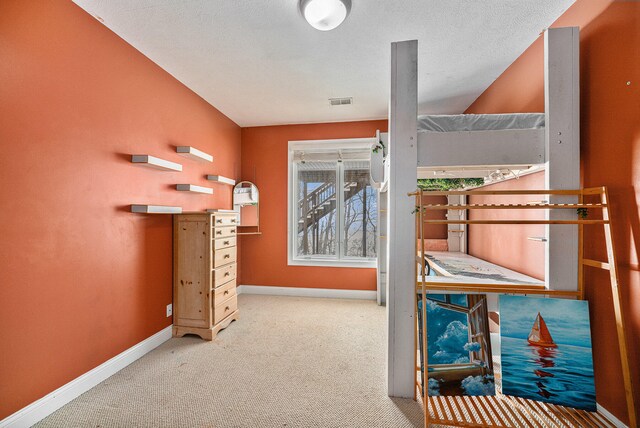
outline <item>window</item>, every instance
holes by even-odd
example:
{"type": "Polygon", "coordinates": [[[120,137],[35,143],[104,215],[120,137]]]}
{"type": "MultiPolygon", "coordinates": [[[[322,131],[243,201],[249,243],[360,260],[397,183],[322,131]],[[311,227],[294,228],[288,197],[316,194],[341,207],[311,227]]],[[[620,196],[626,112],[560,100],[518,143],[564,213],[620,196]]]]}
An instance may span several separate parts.
{"type": "Polygon", "coordinates": [[[355,266],[370,267],[375,266],[377,239],[377,191],[370,186],[369,160],[372,139],[363,139],[364,141],[341,143],[335,142],[290,142],[289,251],[289,264],[300,265],[355,266]]]}

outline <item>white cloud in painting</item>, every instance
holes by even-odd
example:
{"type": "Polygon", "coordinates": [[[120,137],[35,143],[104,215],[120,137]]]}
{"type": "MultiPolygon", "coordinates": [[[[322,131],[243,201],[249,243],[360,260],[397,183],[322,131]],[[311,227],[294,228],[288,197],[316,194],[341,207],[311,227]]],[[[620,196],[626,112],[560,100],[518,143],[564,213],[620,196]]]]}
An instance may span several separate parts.
{"type": "Polygon", "coordinates": [[[446,352],[451,352],[460,353],[463,349],[468,340],[468,328],[461,322],[456,320],[449,323],[444,333],[437,339],[436,344],[440,349],[446,352]]]}
{"type": "Polygon", "coordinates": [[[469,376],[461,381],[461,385],[464,390],[466,395],[474,396],[478,396],[495,395],[495,388],[493,380],[489,376],[485,377],[481,376],[469,376]]]}
{"type": "Polygon", "coordinates": [[[469,357],[456,352],[448,352],[440,350],[433,354],[431,358],[433,358],[435,363],[444,364],[454,364],[469,363],[469,357]]]}
{"type": "Polygon", "coordinates": [[[448,324],[445,330],[437,339],[434,344],[437,351],[432,356],[437,363],[444,364],[464,363],[469,362],[468,351],[463,350],[468,340],[468,327],[458,320],[454,320],[448,324]]]}
{"type": "Polygon", "coordinates": [[[474,342],[469,342],[464,345],[464,350],[468,352],[478,352],[481,350],[481,346],[480,343],[474,342]]]}
{"type": "Polygon", "coordinates": [[[439,390],[439,385],[440,387],[438,380],[429,377],[428,382],[428,395],[431,396],[435,396],[440,395],[439,390]]]}
{"type": "Polygon", "coordinates": [[[435,302],[431,300],[427,299],[427,304],[426,309],[428,313],[434,313],[440,310],[440,306],[435,302]]]}

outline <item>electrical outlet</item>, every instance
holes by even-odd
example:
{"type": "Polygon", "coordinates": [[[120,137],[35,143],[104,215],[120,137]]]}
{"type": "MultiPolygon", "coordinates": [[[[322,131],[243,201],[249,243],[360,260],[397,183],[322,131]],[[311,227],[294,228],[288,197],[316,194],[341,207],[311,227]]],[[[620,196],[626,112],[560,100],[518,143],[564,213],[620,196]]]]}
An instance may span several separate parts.
{"type": "Polygon", "coordinates": [[[172,316],[172,304],[168,304],[166,307],[166,317],[168,317],[172,316]]]}

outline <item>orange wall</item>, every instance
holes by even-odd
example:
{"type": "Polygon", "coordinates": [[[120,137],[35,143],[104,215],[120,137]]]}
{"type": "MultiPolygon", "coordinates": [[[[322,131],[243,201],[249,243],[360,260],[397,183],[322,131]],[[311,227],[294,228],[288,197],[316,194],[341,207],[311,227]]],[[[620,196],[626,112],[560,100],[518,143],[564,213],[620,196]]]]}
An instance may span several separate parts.
{"type": "Polygon", "coordinates": [[[172,301],[172,239],[171,217],[138,215],[127,212],[130,203],[152,203],[183,206],[186,210],[200,210],[210,207],[231,208],[231,186],[213,185],[215,196],[186,194],[172,190],[175,183],[207,184],[203,177],[206,172],[234,177],[239,174],[241,129],[70,1],[40,1],[2,0],[0,6],[0,196],[3,202],[0,219],[0,420],[171,324],[171,319],[165,316],[165,306],[172,301]],[[130,164],[130,154],[151,154],[183,164],[183,173],[164,172],[130,164]],[[175,153],[174,145],[193,145],[214,155],[213,164],[183,159],[175,153]]]}
{"type": "Polygon", "coordinates": [[[260,227],[263,235],[242,236],[240,284],[317,288],[376,290],[376,269],[287,266],[287,236],[288,142],[295,140],[315,140],[369,137],[374,136],[377,129],[386,133],[387,127],[387,120],[374,121],[242,128],[242,179],[252,181],[256,184],[260,192],[260,227]]]}
{"type": "MultiPolygon", "coordinates": [[[[448,239],[448,225],[444,224],[425,224],[423,230],[425,240],[426,239],[448,239]]],[[[428,209],[424,211],[423,220],[446,220],[447,210],[438,210],[428,209]]],[[[434,204],[447,205],[447,196],[423,196],[422,201],[423,204],[434,204]]],[[[416,236],[419,237],[419,230],[416,231],[416,236]]]]}
{"type": "MultiPolygon", "coordinates": [[[[625,312],[636,403],[640,403],[640,269],[638,261],[640,248],[640,127],[640,2],[578,0],[553,26],[581,26],[581,135],[582,179],[584,187],[607,185],[611,193],[614,228],[625,312]]],[[[626,412],[608,278],[605,272],[588,268],[586,272],[587,294],[590,304],[597,400],[624,422],[628,421],[626,412]]],[[[543,111],[543,56],[540,40],[528,50],[468,109],[468,113],[491,113],[533,111],[543,111]]],[[[586,257],[602,258],[604,254],[602,234],[587,228],[585,235],[586,257]]]]}
{"type": "MultiPolygon", "coordinates": [[[[545,235],[545,225],[468,225],[468,244],[469,254],[477,257],[539,279],[544,280],[545,262],[545,244],[541,242],[528,240],[528,237],[540,237],[545,235]]],[[[468,210],[469,220],[497,219],[544,219],[544,214],[541,210],[468,210]]],[[[483,187],[482,190],[507,190],[544,189],[544,172],[539,172],[516,179],[512,179],[483,187]]],[[[472,196],[467,203],[474,204],[507,203],[506,197],[494,196],[472,196]]],[[[534,196],[509,197],[508,203],[528,203],[541,199],[534,196]]]]}

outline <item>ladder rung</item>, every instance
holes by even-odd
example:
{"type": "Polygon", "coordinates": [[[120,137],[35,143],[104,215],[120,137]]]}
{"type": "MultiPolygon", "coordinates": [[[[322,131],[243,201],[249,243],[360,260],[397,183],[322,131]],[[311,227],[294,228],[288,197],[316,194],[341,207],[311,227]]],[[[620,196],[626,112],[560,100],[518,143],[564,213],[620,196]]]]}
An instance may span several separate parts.
{"type": "Polygon", "coordinates": [[[607,270],[610,270],[610,266],[609,263],[602,262],[590,259],[583,259],[583,262],[582,260],[583,265],[599,268],[607,270]]]}
{"type": "Polygon", "coordinates": [[[608,206],[605,204],[550,204],[529,203],[525,204],[424,204],[422,208],[438,210],[455,210],[478,209],[568,209],[591,208],[603,208],[608,206]]]}
{"type": "Polygon", "coordinates": [[[523,225],[538,224],[563,224],[567,225],[572,224],[609,224],[609,220],[424,220],[424,224],[513,224],[517,225],[519,224],[523,225]]]}

